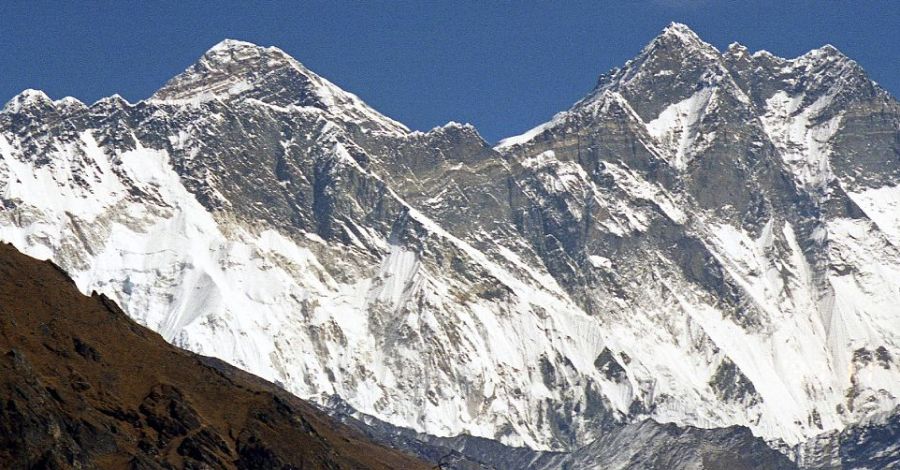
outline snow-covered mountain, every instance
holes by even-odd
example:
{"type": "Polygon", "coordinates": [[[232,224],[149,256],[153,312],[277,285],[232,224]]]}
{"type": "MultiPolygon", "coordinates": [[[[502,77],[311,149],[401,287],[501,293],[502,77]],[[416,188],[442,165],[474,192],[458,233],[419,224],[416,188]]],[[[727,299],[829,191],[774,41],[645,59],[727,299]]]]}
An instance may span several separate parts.
{"type": "Polygon", "coordinates": [[[69,272],[83,292],[97,290],[115,299],[129,314],[177,345],[231,362],[305,397],[324,401],[337,394],[358,410],[393,424],[443,436],[466,433],[539,449],[574,449],[594,440],[613,424],[647,419],[708,428],[740,425],[784,448],[894,413],[900,398],[900,104],[865,76],[857,64],[829,45],[792,60],[734,45],[721,53],[683,25],[672,24],[622,68],[604,75],[591,94],[551,121],[491,148],[470,125],[453,124],[419,133],[387,118],[279,50],[226,39],[147,100],[132,104],[115,95],[88,106],[70,98],[55,101],[32,89],[13,98],[0,113],[0,237],[30,255],[51,259],[69,272]]]}

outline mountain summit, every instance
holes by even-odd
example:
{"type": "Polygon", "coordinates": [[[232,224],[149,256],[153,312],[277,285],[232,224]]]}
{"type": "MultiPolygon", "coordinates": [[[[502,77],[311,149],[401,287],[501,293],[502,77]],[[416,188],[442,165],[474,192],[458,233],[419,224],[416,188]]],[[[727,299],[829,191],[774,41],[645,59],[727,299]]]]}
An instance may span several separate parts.
{"type": "Polygon", "coordinates": [[[278,107],[316,108],[348,123],[352,123],[370,131],[397,133],[407,133],[406,127],[376,112],[354,95],[344,91],[325,79],[317,75],[278,48],[272,47],[265,48],[247,42],[226,39],[212,47],[193,65],[167,83],[151,97],[150,101],[170,104],[191,103],[196,105],[211,100],[227,101],[252,99],[278,107]]]}

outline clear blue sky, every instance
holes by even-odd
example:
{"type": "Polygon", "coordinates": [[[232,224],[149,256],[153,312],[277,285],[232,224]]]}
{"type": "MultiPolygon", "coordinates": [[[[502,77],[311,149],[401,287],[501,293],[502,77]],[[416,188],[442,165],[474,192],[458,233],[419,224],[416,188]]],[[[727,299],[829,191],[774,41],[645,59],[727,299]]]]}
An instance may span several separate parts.
{"type": "Polygon", "coordinates": [[[185,1],[121,2],[51,2],[7,0],[0,2],[0,103],[26,88],[44,89],[54,100],[70,94],[88,103],[117,92],[133,102],[147,97],[167,80],[194,62],[208,48],[225,37],[280,47],[319,74],[357,94],[380,111],[417,129],[427,129],[452,120],[474,123],[488,141],[520,133],[572,104],[591,89],[598,75],[632,57],[670,21],[684,22],[721,50],[733,41],[789,58],[830,42],[861,64],[871,76],[895,96],[900,95],[900,1],[795,1],[733,2],[703,0],[516,2],[484,1],[261,2],[253,5],[185,1]]]}

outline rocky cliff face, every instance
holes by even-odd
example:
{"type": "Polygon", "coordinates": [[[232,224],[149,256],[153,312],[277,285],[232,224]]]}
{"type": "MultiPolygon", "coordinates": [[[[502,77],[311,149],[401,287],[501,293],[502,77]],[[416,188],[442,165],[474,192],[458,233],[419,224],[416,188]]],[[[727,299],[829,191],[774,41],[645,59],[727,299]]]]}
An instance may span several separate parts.
{"type": "Polygon", "coordinates": [[[301,397],[323,400],[337,394],[359,410],[391,423],[438,435],[466,433],[544,450],[579,448],[615,426],[648,418],[705,428],[744,425],[760,436],[788,447],[895,409],[900,395],[900,250],[900,127],[900,105],[868,79],[856,63],[828,45],[790,61],[735,45],[720,53],[684,26],[673,24],[623,67],[601,77],[594,92],[546,124],[490,148],[471,126],[452,123],[428,132],[410,132],[277,50],[226,40],[147,100],[132,105],[115,96],[87,106],[71,99],[52,101],[40,92],[28,91],[11,100],[0,114],[0,236],[31,255],[52,259],[71,274],[82,291],[105,292],[137,320],[181,347],[218,357],[279,384],[301,397]]]}

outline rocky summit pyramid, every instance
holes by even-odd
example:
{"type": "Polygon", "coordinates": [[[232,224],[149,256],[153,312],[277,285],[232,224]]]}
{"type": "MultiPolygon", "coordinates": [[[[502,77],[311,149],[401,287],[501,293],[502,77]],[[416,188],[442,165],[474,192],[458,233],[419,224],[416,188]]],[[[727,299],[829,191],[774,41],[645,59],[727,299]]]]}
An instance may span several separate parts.
{"type": "Polygon", "coordinates": [[[0,238],[36,257],[51,259],[69,273],[83,292],[100,291],[119,303],[129,315],[180,347],[217,357],[322,404],[337,396],[359,411],[396,425],[444,437],[464,433],[540,450],[574,450],[615,427],[648,419],[705,429],[741,425],[798,460],[841,461],[839,437],[845,428],[882,422],[900,406],[900,103],[868,78],[858,64],[829,45],[790,60],[735,44],[720,52],[682,24],[672,24],[623,67],[603,75],[588,96],[543,125],[491,147],[472,126],[451,123],[427,132],[409,131],[276,49],[227,39],[148,99],[134,104],[114,96],[88,106],[69,98],[54,102],[41,92],[25,91],[0,111],[0,238]]]}

